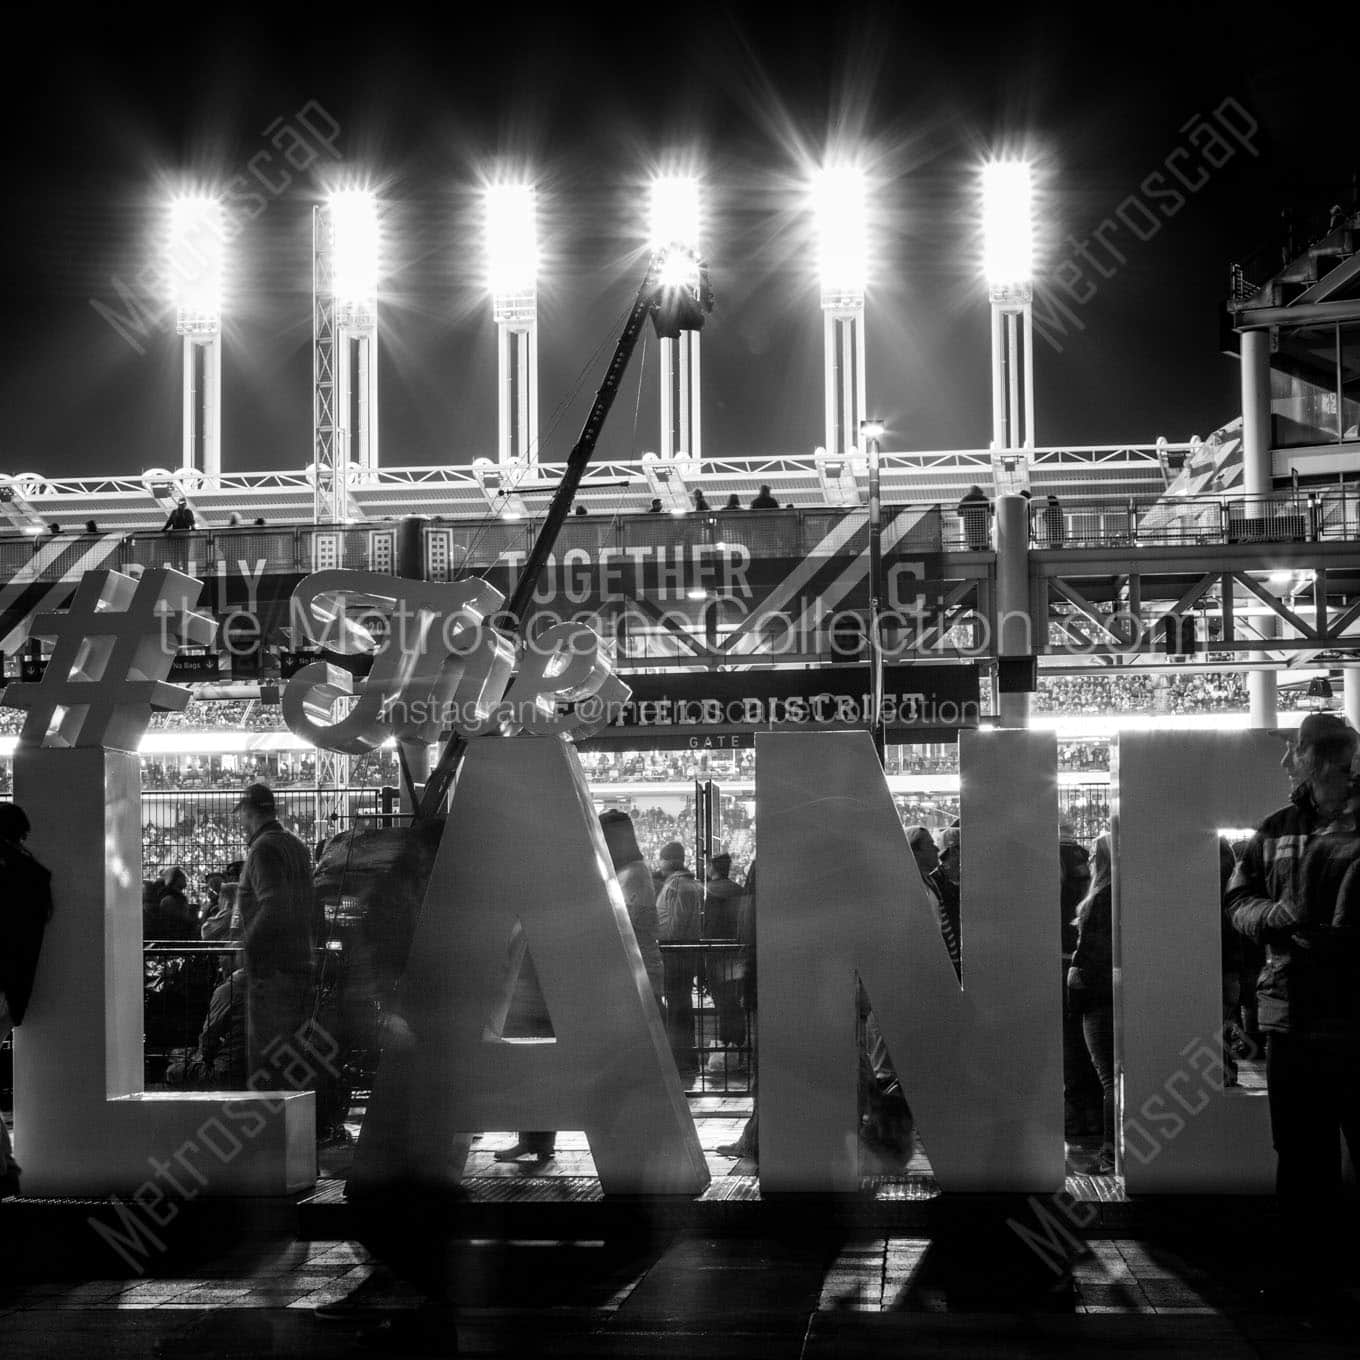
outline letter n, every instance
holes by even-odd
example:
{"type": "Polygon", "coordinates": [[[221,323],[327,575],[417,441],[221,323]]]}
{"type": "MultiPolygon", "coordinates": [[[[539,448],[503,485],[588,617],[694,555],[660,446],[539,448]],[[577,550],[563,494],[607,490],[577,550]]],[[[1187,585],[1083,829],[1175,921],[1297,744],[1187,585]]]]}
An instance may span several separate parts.
{"type": "Polygon", "coordinates": [[[354,1183],[376,1188],[391,1178],[454,1185],[463,1175],[470,1133],[487,1130],[584,1129],[606,1193],[698,1194],[710,1179],[647,975],[578,758],[559,738],[477,738],[468,750],[419,919],[397,1008],[413,1037],[409,1044],[386,1046],[356,1156],[354,1183]],[[555,1038],[523,1042],[502,1038],[517,923],[533,962],[555,1038]]]}
{"type": "Polygon", "coordinates": [[[856,974],[867,991],[940,1185],[946,1190],[1052,1192],[1063,1185],[1060,941],[1056,743],[1052,734],[1011,731],[961,734],[962,828],[962,987],[948,959],[932,906],[867,733],[761,734],[757,737],[759,1036],[760,1179],[763,1191],[844,1191],[857,1189],[857,1064],[854,1010],[856,974]]]}

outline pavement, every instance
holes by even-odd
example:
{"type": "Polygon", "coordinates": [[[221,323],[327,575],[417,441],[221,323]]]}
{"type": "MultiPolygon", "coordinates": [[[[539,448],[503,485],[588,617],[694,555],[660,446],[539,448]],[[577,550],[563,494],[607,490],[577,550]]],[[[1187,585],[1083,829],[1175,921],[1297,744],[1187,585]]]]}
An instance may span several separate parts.
{"type": "MultiPolygon", "coordinates": [[[[696,1122],[715,1183],[695,1203],[649,1212],[605,1202],[582,1135],[563,1132],[552,1163],[496,1164],[493,1150],[515,1140],[510,1132],[480,1136],[468,1165],[469,1200],[457,1225],[426,1244],[445,1286],[441,1309],[356,1239],[341,1181],[353,1144],[326,1149],[323,1186],[304,1201],[199,1201],[157,1248],[120,1253],[94,1227],[107,1203],[27,1200],[0,1202],[0,1358],[232,1360],[271,1355],[297,1360],[364,1355],[373,1326],[397,1324],[397,1339],[378,1335],[388,1354],[825,1360],[900,1354],[911,1357],[1166,1356],[1327,1360],[1360,1357],[1360,1252],[1345,1247],[1355,1276],[1338,1309],[1326,1315],[1273,1315],[1261,1311],[1256,1291],[1269,1281],[1270,1201],[1129,1202],[1116,1178],[1069,1175],[1068,1191],[1093,1211],[1066,1253],[1071,1285],[1056,1271],[1058,1249],[1008,1226],[1015,1206],[938,1195],[921,1147],[897,1176],[867,1177],[862,1194],[831,1205],[806,1198],[762,1202],[753,1166],[715,1152],[741,1130],[745,1108],[732,1097],[712,1097],[696,1122]],[[315,1309],[342,1301],[349,1315],[326,1320],[315,1309]]],[[[1079,1143],[1068,1148],[1074,1174],[1092,1151],[1079,1143]]]]}
{"type": "MultiPolygon", "coordinates": [[[[814,1360],[899,1353],[916,1357],[1114,1356],[1297,1357],[1319,1360],[1360,1355],[1360,1332],[1346,1321],[1266,1316],[1252,1309],[1253,1278],[1224,1248],[1184,1242],[1177,1250],[1127,1239],[1095,1240],[1074,1268],[1076,1291],[1067,1310],[1037,1295],[1019,1307],[1012,1298],[990,1307],[976,1275],[957,1298],[949,1269],[934,1266],[929,1238],[812,1234],[800,1240],[679,1234],[659,1240],[473,1240],[455,1244],[446,1256],[453,1311],[435,1321],[437,1345],[413,1350],[401,1343],[387,1353],[591,1357],[749,1357],[753,1360],[814,1360]]],[[[423,1298],[355,1242],[250,1236],[187,1268],[164,1258],[145,1274],[82,1280],[52,1278],[9,1284],[0,1291],[0,1353],[16,1357],[104,1360],[150,1356],[171,1360],[226,1360],[230,1357],[285,1356],[295,1360],[367,1354],[361,1338],[378,1316],[416,1318],[423,1298]],[[338,1322],[317,1318],[315,1307],[352,1297],[368,1311],[338,1322]]],[[[1360,1293],[1349,1304],[1360,1315],[1360,1293]]]]}

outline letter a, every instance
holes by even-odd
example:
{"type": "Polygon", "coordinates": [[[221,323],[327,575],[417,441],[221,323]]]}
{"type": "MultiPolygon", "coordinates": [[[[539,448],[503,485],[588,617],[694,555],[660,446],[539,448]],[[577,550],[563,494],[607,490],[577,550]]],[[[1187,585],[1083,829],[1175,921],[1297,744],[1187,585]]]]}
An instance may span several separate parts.
{"type": "Polygon", "coordinates": [[[558,738],[478,738],[469,747],[420,916],[396,1007],[410,1035],[386,1044],[356,1157],[355,1184],[378,1187],[391,1178],[449,1185],[461,1179],[471,1132],[493,1129],[585,1129],[604,1191],[633,1194],[697,1194],[710,1178],[631,924],[576,753],[558,738]],[[553,1026],[554,1040],[518,1041],[501,1038],[508,944],[519,922],[553,1026]]]}

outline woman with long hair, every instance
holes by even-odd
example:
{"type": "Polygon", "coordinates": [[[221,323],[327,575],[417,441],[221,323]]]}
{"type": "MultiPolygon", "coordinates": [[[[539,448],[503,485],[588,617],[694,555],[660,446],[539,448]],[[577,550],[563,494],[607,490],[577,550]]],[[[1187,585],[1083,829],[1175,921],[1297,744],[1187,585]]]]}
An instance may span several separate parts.
{"type": "Polygon", "coordinates": [[[1068,976],[1069,1005],[1080,1015],[1084,1039],[1102,1088],[1102,1148],[1087,1169],[1092,1174],[1112,1174],[1115,1169],[1114,1107],[1115,1103],[1114,1020],[1112,961],[1112,857],[1110,836],[1107,831],[1098,836],[1092,861],[1092,875],[1089,889],[1079,905],[1076,916],[1077,942],[1068,976]]]}

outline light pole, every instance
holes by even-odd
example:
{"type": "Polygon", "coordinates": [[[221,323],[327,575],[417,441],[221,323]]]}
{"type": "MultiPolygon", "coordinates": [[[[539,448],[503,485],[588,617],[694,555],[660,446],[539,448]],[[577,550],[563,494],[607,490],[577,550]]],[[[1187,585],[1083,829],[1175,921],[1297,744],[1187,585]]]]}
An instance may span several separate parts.
{"type": "Polygon", "coordinates": [[[1032,191],[1030,166],[1024,161],[992,161],[983,168],[984,272],[988,283],[991,311],[993,424],[992,451],[1034,448],[1033,323],[1032,191]]]}
{"type": "Polygon", "coordinates": [[[182,467],[200,470],[210,486],[216,484],[221,470],[221,420],[222,286],[224,243],[222,205],[215,197],[183,197],[172,202],[170,262],[175,298],[177,330],[182,339],[182,467]]]}
{"type": "Polygon", "coordinates": [[[869,594],[870,598],[869,631],[871,679],[871,736],[881,763],[885,762],[886,735],[883,708],[884,682],[883,648],[881,632],[882,570],[882,522],[880,488],[880,441],[884,432],[883,422],[874,419],[860,421],[859,433],[867,455],[869,490],[869,594]]]}
{"type": "MultiPolygon", "coordinates": [[[[698,460],[702,451],[701,408],[700,332],[682,329],[678,335],[659,337],[660,411],[660,456],[671,460],[681,453],[698,460]]],[[[692,286],[697,266],[701,222],[699,182],[688,176],[660,176],[652,181],[649,206],[649,246],[654,255],[663,256],[662,285],[672,288],[692,286]]]]}
{"type": "Polygon", "coordinates": [[[824,331],[825,448],[834,455],[843,455],[853,448],[866,411],[865,348],[865,283],[867,271],[866,214],[867,191],[864,174],[855,166],[839,165],[824,168],[817,177],[814,193],[819,243],[819,262],[824,331]]]}
{"type": "Polygon", "coordinates": [[[521,462],[532,465],[537,463],[538,411],[538,350],[536,292],[538,257],[534,187],[517,183],[493,185],[487,194],[487,241],[493,309],[498,335],[498,461],[503,466],[521,462]]]}

